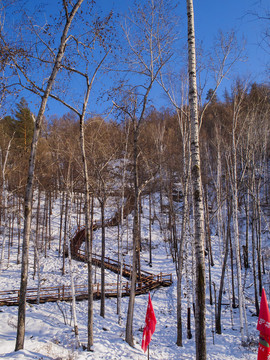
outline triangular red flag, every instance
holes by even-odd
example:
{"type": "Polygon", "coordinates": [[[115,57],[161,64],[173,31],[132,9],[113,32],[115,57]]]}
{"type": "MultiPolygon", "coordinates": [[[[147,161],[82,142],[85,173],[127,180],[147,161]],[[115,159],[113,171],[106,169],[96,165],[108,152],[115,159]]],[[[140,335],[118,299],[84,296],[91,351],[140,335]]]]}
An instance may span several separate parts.
{"type": "Polygon", "coordinates": [[[150,295],[150,293],[149,292],[149,297],[148,304],[145,321],[145,325],[143,333],[142,344],[141,346],[144,351],[145,353],[151,340],[153,334],[155,330],[156,322],[157,322],[156,319],[152,303],[150,295]]]}
{"type": "Polygon", "coordinates": [[[261,331],[260,332],[260,336],[257,360],[270,360],[270,315],[266,296],[264,288],[263,287],[262,292],[260,308],[259,316],[257,326],[257,330],[261,331]]]}
{"type": "Polygon", "coordinates": [[[269,335],[270,337],[270,315],[267,301],[266,294],[264,289],[263,287],[262,292],[260,308],[259,316],[258,320],[257,329],[258,330],[266,335],[269,335]]]}

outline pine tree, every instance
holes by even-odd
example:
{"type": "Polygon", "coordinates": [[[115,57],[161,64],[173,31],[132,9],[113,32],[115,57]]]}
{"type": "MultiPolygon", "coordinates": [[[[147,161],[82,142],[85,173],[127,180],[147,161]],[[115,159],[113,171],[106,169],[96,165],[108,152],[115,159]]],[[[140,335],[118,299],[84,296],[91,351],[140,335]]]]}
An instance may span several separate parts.
{"type": "Polygon", "coordinates": [[[19,149],[25,151],[25,152],[30,148],[33,136],[34,128],[34,123],[32,115],[31,117],[31,112],[25,99],[23,97],[18,104],[16,104],[17,109],[15,114],[14,125],[16,143],[19,149]]]}

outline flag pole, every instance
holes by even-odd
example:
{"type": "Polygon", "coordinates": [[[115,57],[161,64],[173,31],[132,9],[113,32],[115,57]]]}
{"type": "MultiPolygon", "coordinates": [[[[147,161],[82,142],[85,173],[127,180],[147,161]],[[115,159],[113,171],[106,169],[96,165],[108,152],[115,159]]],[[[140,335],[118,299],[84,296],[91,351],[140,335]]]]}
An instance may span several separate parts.
{"type": "Polygon", "coordinates": [[[149,344],[148,347],[148,360],[150,359],[149,356],[149,344]]]}

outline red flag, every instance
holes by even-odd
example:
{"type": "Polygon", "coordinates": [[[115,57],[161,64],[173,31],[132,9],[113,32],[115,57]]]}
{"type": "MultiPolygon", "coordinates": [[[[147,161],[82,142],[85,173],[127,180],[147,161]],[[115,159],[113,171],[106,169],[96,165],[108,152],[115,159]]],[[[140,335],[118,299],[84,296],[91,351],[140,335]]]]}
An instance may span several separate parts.
{"type": "Polygon", "coordinates": [[[270,315],[266,296],[264,288],[262,290],[260,309],[258,321],[257,328],[260,332],[260,336],[257,360],[270,360],[270,315]]]}
{"type": "Polygon", "coordinates": [[[151,340],[151,338],[155,330],[156,323],[156,319],[152,303],[150,295],[150,293],[149,292],[149,297],[148,304],[145,321],[145,325],[143,333],[142,344],[141,346],[144,351],[145,353],[151,340]]]}

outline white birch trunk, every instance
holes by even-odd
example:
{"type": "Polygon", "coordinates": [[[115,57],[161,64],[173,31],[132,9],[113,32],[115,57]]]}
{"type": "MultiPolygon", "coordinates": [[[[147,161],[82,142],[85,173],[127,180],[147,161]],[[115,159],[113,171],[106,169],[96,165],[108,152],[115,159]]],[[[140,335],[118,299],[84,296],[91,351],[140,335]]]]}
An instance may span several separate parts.
{"type": "Polygon", "coordinates": [[[6,166],[9,154],[11,144],[13,139],[13,135],[8,144],[4,161],[2,168],[2,173],[3,189],[2,194],[4,213],[4,218],[5,220],[4,224],[4,228],[2,236],[2,247],[1,251],[0,270],[0,275],[1,275],[4,259],[4,254],[6,238],[6,229],[8,228],[8,224],[10,216],[10,214],[8,210],[8,197],[6,181],[6,176],[5,178],[6,170],[6,166]]]}
{"type": "Polygon", "coordinates": [[[120,247],[118,251],[120,251],[120,260],[119,281],[119,290],[117,306],[118,320],[118,324],[121,325],[122,321],[122,311],[121,307],[123,279],[122,277],[123,265],[123,233],[124,211],[124,200],[126,181],[126,164],[127,156],[128,144],[129,130],[130,126],[128,124],[128,128],[126,136],[125,152],[124,161],[124,166],[122,180],[122,188],[121,203],[121,207],[120,228],[120,247]]]}
{"type": "Polygon", "coordinates": [[[85,234],[87,254],[88,278],[88,337],[87,350],[90,351],[93,344],[93,301],[92,262],[92,242],[91,235],[92,237],[91,226],[91,222],[90,215],[91,211],[90,206],[90,198],[89,181],[87,161],[85,149],[85,130],[84,121],[86,110],[86,105],[87,105],[91,89],[90,84],[88,84],[87,92],[85,97],[83,113],[80,117],[80,141],[82,160],[84,172],[84,184],[85,206],[85,224],[86,234],[85,234]]]}
{"type": "MultiPolygon", "coordinates": [[[[6,230],[8,226],[9,217],[7,213],[5,213],[5,217],[4,228],[2,236],[2,247],[1,252],[0,269],[0,274],[1,276],[3,266],[4,258],[5,249],[6,237],[6,230]]],[[[3,193],[3,198],[4,198],[3,202],[3,206],[6,212],[7,205],[6,196],[7,198],[6,193],[3,193]]]]}
{"type": "MultiPolygon", "coordinates": [[[[41,303],[40,302],[41,283],[40,264],[39,249],[38,245],[38,241],[37,237],[35,237],[34,242],[34,248],[36,263],[36,268],[38,279],[37,296],[37,304],[41,303]]],[[[33,234],[31,237],[31,242],[33,239],[33,234]]]]}
{"type": "Polygon", "coordinates": [[[188,36],[188,56],[189,78],[189,101],[190,111],[191,133],[191,156],[192,162],[191,169],[193,189],[193,197],[195,233],[195,248],[196,270],[196,288],[195,321],[196,360],[206,360],[206,331],[205,316],[206,312],[205,297],[205,276],[204,233],[204,217],[202,191],[200,161],[199,138],[198,108],[197,103],[196,65],[195,38],[194,19],[193,0],[187,0],[188,36]]]}
{"type": "Polygon", "coordinates": [[[25,332],[26,302],[26,295],[28,275],[28,268],[29,246],[31,226],[32,207],[33,189],[34,174],[37,150],[37,146],[46,106],[47,102],[49,96],[57,74],[61,66],[61,64],[65,51],[66,44],[68,36],[68,32],[75,15],[82,4],[83,0],[78,0],[74,6],[70,14],[66,13],[66,22],[63,31],[61,35],[61,39],[57,54],[51,74],[48,80],[47,85],[42,98],[38,114],[35,122],[34,131],[29,162],[29,166],[27,183],[25,195],[24,216],[23,248],[22,253],[21,281],[18,314],[17,335],[16,340],[15,351],[23,349],[24,345],[25,332]]]}
{"type": "Polygon", "coordinates": [[[183,251],[186,245],[187,232],[188,210],[188,199],[189,179],[190,163],[188,154],[190,149],[189,149],[186,143],[188,135],[187,130],[182,123],[180,127],[182,135],[183,169],[183,199],[182,220],[181,237],[177,257],[178,264],[177,271],[177,340],[176,344],[179,346],[182,346],[182,303],[181,299],[182,295],[181,292],[182,284],[183,258],[183,251]]]}
{"type": "Polygon", "coordinates": [[[140,243],[139,212],[139,197],[138,174],[138,146],[137,142],[138,138],[138,132],[139,128],[134,118],[133,123],[133,171],[134,193],[134,208],[133,231],[133,247],[132,266],[131,277],[130,292],[128,308],[126,326],[125,336],[125,340],[130,346],[134,347],[133,332],[133,320],[134,314],[135,296],[137,276],[138,263],[140,248],[140,243]]]}
{"type": "MultiPolygon", "coordinates": [[[[72,313],[74,325],[75,341],[75,349],[78,349],[80,346],[79,335],[77,319],[76,306],[75,288],[72,262],[71,251],[70,241],[69,237],[67,241],[68,247],[69,269],[71,285],[72,305],[72,313]]],[[[69,225],[70,230],[71,228],[71,223],[70,210],[68,213],[69,225]]],[[[72,199],[71,197],[70,206],[72,209],[72,199]]],[[[67,232],[70,233],[70,232],[71,231],[67,232]]],[[[69,197],[70,199],[70,194],[69,197]]]]}
{"type": "Polygon", "coordinates": [[[224,238],[222,228],[222,214],[221,193],[221,176],[222,172],[221,165],[221,160],[220,139],[220,131],[218,131],[216,126],[217,149],[217,172],[216,191],[217,211],[218,231],[219,246],[219,250],[221,253],[221,249],[222,239],[224,238]]]}
{"type": "Polygon", "coordinates": [[[244,343],[244,332],[243,311],[243,290],[242,286],[241,265],[240,250],[239,235],[238,212],[238,198],[237,175],[237,162],[236,145],[236,141],[235,134],[237,122],[237,117],[234,112],[233,122],[232,137],[232,180],[231,178],[232,184],[232,204],[233,220],[234,238],[235,252],[237,272],[238,292],[239,309],[240,323],[240,330],[242,343],[244,343]]]}
{"type": "Polygon", "coordinates": [[[231,285],[230,272],[228,268],[228,265],[226,269],[227,273],[227,276],[228,290],[229,303],[230,307],[231,321],[231,327],[233,330],[234,325],[233,310],[232,302],[231,289],[231,285]]]}

